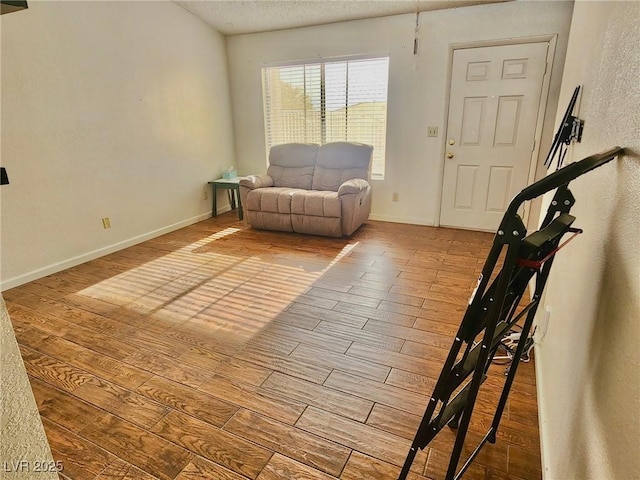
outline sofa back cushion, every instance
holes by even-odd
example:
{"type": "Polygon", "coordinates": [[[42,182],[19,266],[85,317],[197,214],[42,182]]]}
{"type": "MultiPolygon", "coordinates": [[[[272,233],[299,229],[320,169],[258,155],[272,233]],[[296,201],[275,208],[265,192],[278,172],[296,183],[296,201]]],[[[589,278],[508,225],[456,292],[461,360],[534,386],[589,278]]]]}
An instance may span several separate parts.
{"type": "Polygon", "coordinates": [[[370,179],[370,170],[373,147],[365,144],[346,142],[332,142],[319,147],[316,165],[311,188],[314,190],[337,191],[340,185],[347,180],[355,178],[370,179]]]}
{"type": "Polygon", "coordinates": [[[318,150],[318,145],[310,144],[290,143],[271,147],[269,155],[269,166],[267,172],[273,179],[275,187],[284,187],[306,189],[311,189],[318,150]]]}

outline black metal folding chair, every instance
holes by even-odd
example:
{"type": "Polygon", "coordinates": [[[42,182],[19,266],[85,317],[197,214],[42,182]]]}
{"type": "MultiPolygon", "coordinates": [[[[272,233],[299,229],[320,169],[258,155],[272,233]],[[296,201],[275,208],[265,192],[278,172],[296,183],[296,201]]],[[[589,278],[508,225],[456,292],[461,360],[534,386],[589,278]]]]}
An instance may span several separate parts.
{"type": "Polygon", "coordinates": [[[576,178],[612,160],[624,151],[619,147],[612,148],[564,167],[522,190],[511,202],[504,215],[483,268],[477,286],[459,328],[398,479],[405,480],[418,450],[424,448],[446,425],[458,429],[445,480],[453,480],[461,477],[486,443],[495,443],[497,431],[536,312],[556,254],[573,236],[561,244],[562,239],[567,233],[579,234],[581,230],[571,227],[576,218],[569,214],[575,200],[567,185],[576,178]],[[523,318],[522,330],[490,428],[482,440],[459,470],[458,465],[480,387],[487,377],[487,372],[500,342],[513,326],[523,318]],[[517,212],[524,203],[555,189],[556,191],[539,230],[527,235],[526,228],[517,212]],[[535,276],[535,287],[530,301],[518,312],[518,307],[527,291],[528,284],[535,276]],[[499,261],[505,248],[502,266],[499,261]]]}

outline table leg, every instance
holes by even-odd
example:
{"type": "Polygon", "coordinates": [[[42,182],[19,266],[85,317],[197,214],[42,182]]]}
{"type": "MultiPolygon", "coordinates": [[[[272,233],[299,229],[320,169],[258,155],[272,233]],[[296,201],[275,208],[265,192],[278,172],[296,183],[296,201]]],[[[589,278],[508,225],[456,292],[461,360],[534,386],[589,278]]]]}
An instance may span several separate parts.
{"type": "Polygon", "coordinates": [[[212,217],[216,217],[217,215],[217,188],[214,182],[212,185],[212,217]]]}
{"type": "Polygon", "coordinates": [[[241,201],[239,186],[238,187],[235,191],[237,195],[237,204],[239,220],[243,220],[243,211],[241,201]]]}
{"type": "Polygon", "coordinates": [[[234,189],[230,189],[230,200],[231,208],[232,210],[236,208],[236,190],[234,189]]]}

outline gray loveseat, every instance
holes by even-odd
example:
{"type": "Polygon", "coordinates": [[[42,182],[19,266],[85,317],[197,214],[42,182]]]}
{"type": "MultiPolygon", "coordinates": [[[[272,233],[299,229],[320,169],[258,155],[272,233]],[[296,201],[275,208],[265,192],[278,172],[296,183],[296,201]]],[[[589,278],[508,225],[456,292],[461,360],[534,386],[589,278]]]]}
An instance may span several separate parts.
{"type": "Polygon", "coordinates": [[[373,146],[347,142],[336,142],[323,145],[293,143],[274,146],[270,150],[267,174],[244,177],[240,181],[241,202],[247,222],[255,228],[338,237],[351,235],[369,216],[371,208],[371,188],[369,184],[373,146]]]}

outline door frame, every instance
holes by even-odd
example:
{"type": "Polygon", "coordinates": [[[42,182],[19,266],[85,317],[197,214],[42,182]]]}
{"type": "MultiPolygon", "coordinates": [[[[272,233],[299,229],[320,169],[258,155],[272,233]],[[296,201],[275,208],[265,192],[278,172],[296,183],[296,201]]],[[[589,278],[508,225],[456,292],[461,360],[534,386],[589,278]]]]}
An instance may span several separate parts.
{"type": "MultiPolygon", "coordinates": [[[[444,158],[447,143],[449,107],[451,99],[451,86],[453,71],[453,59],[455,50],[463,49],[524,44],[531,43],[548,43],[546,63],[546,70],[544,75],[536,123],[535,142],[531,155],[528,178],[528,184],[532,183],[535,179],[540,160],[539,158],[544,120],[547,105],[557,40],[557,34],[545,35],[467,42],[449,44],[447,64],[447,78],[445,95],[446,99],[443,120],[443,135],[441,139],[438,167],[440,181],[438,185],[437,197],[439,200],[437,205],[434,226],[439,228],[441,218],[445,163],[444,158]]],[[[528,201],[524,207],[523,223],[527,226],[531,210],[530,205],[528,201]]]]}

